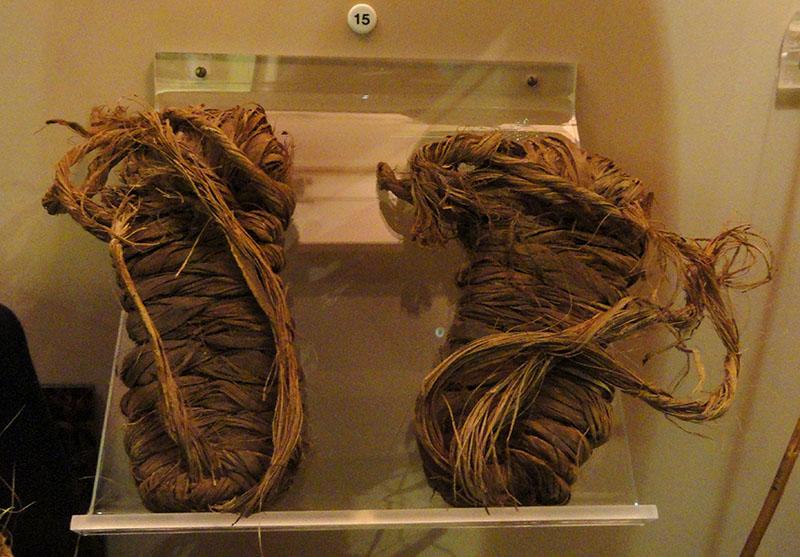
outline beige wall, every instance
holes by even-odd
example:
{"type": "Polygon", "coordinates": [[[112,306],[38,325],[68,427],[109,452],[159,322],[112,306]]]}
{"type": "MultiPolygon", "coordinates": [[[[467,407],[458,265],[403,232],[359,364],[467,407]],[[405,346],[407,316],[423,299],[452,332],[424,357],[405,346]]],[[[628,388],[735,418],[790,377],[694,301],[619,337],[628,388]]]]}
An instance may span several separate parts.
{"type": "MultiPolygon", "coordinates": [[[[38,203],[54,163],[68,144],[63,130],[40,128],[49,117],[85,120],[91,106],[134,95],[150,101],[151,59],[157,50],[442,58],[576,61],[579,65],[579,121],[585,146],[616,158],[620,165],[654,185],[660,219],[687,234],[710,235],[724,225],[750,220],[773,242],[780,273],[771,287],[749,298],[741,313],[746,367],[736,407],[724,420],[705,429],[709,440],[688,435],[636,402],[626,402],[641,502],[658,504],[662,519],[641,528],[456,531],[389,535],[410,541],[403,554],[438,553],[449,547],[455,554],[728,555],[739,551],[770,482],[797,413],[800,385],[796,344],[800,315],[795,286],[800,279],[799,194],[800,108],[775,106],[774,95],[778,50],[785,25],[800,5],[796,0],[721,2],[580,1],[483,2],[472,0],[433,2],[373,0],[381,21],[370,38],[355,37],[342,22],[350,2],[266,1],[49,2],[4,2],[0,7],[0,65],[3,82],[0,108],[0,300],[18,313],[29,334],[34,360],[44,381],[105,382],[113,347],[117,313],[106,250],[66,218],[48,218],[38,203]]],[[[763,555],[791,554],[800,533],[800,477],[794,477],[764,542],[763,555]]],[[[364,551],[374,533],[287,535],[287,547],[327,548],[330,554],[364,551]]]]}

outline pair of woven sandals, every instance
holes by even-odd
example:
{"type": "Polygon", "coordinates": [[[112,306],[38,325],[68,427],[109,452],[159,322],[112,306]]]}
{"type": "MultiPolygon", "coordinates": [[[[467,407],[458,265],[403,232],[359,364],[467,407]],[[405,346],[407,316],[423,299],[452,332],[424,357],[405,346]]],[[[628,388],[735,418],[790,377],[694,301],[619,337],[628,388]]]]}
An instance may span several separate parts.
{"type": "MultiPolygon", "coordinates": [[[[734,396],[740,361],[739,336],[727,291],[748,289],[769,280],[769,254],[764,242],[745,227],[732,228],[708,240],[687,239],[653,226],[649,217],[652,196],[639,181],[618,170],[607,158],[591,155],[566,139],[547,135],[518,141],[498,133],[460,133],[418,148],[399,177],[383,162],[377,168],[378,185],[414,207],[413,239],[425,245],[441,245],[454,238],[466,249],[467,262],[456,278],[462,293],[440,363],[425,377],[415,410],[415,428],[423,466],[430,484],[449,504],[463,506],[566,504],[580,466],[609,436],[612,422],[611,403],[616,389],[633,395],[665,414],[687,421],[707,421],[722,416],[734,396]],[[705,317],[709,320],[725,348],[721,383],[701,398],[683,400],[639,377],[636,366],[614,351],[614,344],[658,328],[671,335],[668,347],[698,355],[687,343],[705,317]],[[748,271],[761,264],[766,273],[748,280],[748,271]]],[[[264,509],[287,487],[300,462],[304,428],[301,373],[294,347],[294,328],[279,273],[284,264],[283,241],[296,203],[290,184],[291,148],[275,133],[261,106],[216,110],[199,106],[133,114],[122,108],[94,110],[89,128],[63,121],[85,139],[63,156],[43,203],[50,213],[68,213],[89,232],[109,243],[130,338],[136,343],[118,370],[128,390],[120,404],[127,421],[125,440],[133,475],[145,506],[155,511],[226,511],[247,515],[264,509]],[[86,177],[74,183],[72,168],[87,159],[86,177]]]]}

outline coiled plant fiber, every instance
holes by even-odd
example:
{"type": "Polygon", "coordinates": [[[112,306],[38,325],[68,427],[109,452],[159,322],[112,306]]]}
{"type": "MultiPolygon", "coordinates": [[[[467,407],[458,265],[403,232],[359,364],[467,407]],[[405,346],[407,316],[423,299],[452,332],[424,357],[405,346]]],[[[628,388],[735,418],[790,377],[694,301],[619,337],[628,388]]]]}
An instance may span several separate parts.
{"type": "Polygon", "coordinates": [[[517,142],[498,134],[461,134],[422,147],[409,159],[409,174],[399,178],[383,163],[378,166],[378,185],[414,205],[413,235],[419,243],[440,244],[456,238],[465,248],[469,260],[456,279],[462,291],[442,362],[425,378],[416,406],[416,435],[428,482],[452,505],[479,506],[566,504],[581,465],[609,436],[612,420],[611,403],[616,389],[634,396],[671,417],[697,422],[715,419],[727,410],[735,393],[740,361],[739,335],[727,291],[748,289],[766,280],[747,280],[746,273],[759,261],[770,267],[763,243],[745,227],[732,228],[709,240],[687,239],[654,226],[649,217],[650,196],[640,182],[618,170],[610,160],[589,154],[567,140],[545,136],[517,142]],[[613,344],[660,326],[674,335],[674,348],[696,356],[686,343],[705,317],[709,319],[725,350],[722,382],[702,399],[683,400],[641,378],[637,369],[612,351],[613,344]]]}
{"type": "Polygon", "coordinates": [[[145,506],[156,511],[217,510],[251,514],[286,488],[299,461],[303,420],[300,371],[293,345],[293,327],[279,273],[284,264],[283,241],[296,201],[286,182],[291,152],[275,135],[261,107],[214,110],[198,107],[128,114],[124,108],[93,110],[89,129],[62,120],[85,139],[62,158],[43,204],[51,214],[66,212],[88,231],[109,244],[123,307],[128,313],[127,330],[135,345],[118,371],[128,390],[120,404],[127,421],[125,440],[134,479],[145,506]],[[88,172],[80,184],[71,179],[72,168],[87,158],[88,172]],[[119,167],[119,180],[108,179],[114,167],[119,167]]]}

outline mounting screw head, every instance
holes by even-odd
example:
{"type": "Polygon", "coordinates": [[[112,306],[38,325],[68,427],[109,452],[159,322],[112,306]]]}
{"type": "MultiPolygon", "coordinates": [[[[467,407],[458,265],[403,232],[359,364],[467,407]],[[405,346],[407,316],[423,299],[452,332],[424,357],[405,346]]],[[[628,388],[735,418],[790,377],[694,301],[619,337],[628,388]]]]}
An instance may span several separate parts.
{"type": "Polygon", "coordinates": [[[206,77],[207,73],[207,69],[206,68],[202,66],[197,66],[199,67],[196,67],[194,72],[196,77],[201,78],[201,79],[206,77]]]}
{"type": "Polygon", "coordinates": [[[537,87],[539,83],[539,78],[536,76],[532,75],[528,77],[526,82],[528,86],[532,88],[536,88],[537,87]]]}

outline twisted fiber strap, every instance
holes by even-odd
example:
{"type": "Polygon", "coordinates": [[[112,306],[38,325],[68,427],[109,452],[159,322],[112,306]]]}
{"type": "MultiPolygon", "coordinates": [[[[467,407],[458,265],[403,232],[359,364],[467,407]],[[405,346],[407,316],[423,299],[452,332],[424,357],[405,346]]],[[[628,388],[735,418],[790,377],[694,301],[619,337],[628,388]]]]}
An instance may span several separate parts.
{"type": "Polygon", "coordinates": [[[417,401],[415,428],[428,482],[451,504],[471,506],[566,504],[580,465],[609,437],[612,420],[611,404],[616,388],[633,395],[666,414],[683,420],[702,421],[719,417],[732,402],[739,368],[739,336],[726,292],[731,288],[746,289],[767,280],[746,283],[743,275],[759,260],[770,266],[760,240],[743,227],[731,229],[710,240],[689,240],[654,227],[647,218],[651,198],[640,182],[617,170],[608,159],[589,155],[570,142],[553,136],[514,142],[497,133],[485,135],[462,134],[422,147],[409,160],[409,176],[400,180],[385,163],[378,166],[378,185],[414,205],[416,218],[412,234],[424,244],[442,244],[456,237],[467,250],[468,262],[457,277],[462,293],[441,363],[425,378],[417,401]],[[657,326],[666,327],[675,337],[674,347],[696,355],[685,343],[707,315],[726,350],[722,383],[702,400],[681,400],[640,378],[635,370],[609,350],[610,344],[657,326]],[[662,295],[670,285],[672,296],[662,295]]]}
{"type": "Polygon", "coordinates": [[[59,161],[54,182],[42,201],[51,214],[66,212],[91,233],[109,243],[121,291],[121,304],[128,313],[127,330],[135,344],[118,372],[129,390],[120,404],[128,422],[125,441],[135,481],[146,507],[156,511],[218,510],[251,514],[287,487],[299,459],[303,421],[301,374],[293,346],[293,327],[279,273],[284,264],[283,239],[294,208],[294,195],[286,183],[291,158],[287,147],[275,137],[262,107],[214,110],[197,107],[131,114],[122,108],[93,110],[90,129],[60,120],[86,138],[59,161]],[[73,166],[90,157],[85,181],[76,185],[70,177],[73,166]],[[113,167],[120,166],[119,181],[108,180],[113,167]]]}

